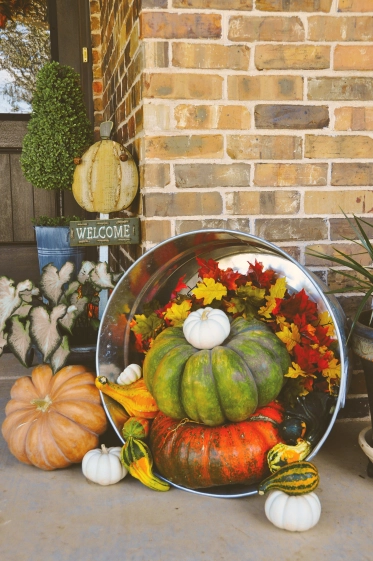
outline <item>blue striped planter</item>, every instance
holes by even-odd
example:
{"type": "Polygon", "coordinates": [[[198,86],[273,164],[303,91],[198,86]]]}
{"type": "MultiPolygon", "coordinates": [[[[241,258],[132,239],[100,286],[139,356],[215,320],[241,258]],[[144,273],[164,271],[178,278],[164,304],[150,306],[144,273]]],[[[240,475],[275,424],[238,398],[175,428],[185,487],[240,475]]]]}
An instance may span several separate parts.
{"type": "Polygon", "coordinates": [[[68,261],[73,262],[75,266],[75,272],[78,272],[85,257],[85,247],[70,247],[70,228],[61,226],[57,227],[35,226],[40,275],[42,270],[47,264],[51,263],[59,270],[68,261]]]}

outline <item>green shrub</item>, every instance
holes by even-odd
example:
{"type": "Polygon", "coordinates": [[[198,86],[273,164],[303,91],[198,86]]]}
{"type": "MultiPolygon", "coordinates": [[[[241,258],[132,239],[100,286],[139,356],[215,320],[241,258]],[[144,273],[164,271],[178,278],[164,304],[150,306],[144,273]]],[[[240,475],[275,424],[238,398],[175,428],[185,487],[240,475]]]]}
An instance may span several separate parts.
{"type": "Polygon", "coordinates": [[[44,65],[37,75],[36,88],[32,102],[32,110],[23,144],[21,158],[21,166],[25,177],[34,187],[50,190],[71,190],[75,166],[73,161],[74,157],[80,157],[93,142],[92,126],[87,116],[82,93],[79,74],[71,67],[53,61],[44,65]]]}
{"type": "Polygon", "coordinates": [[[40,216],[31,220],[34,226],[45,226],[52,227],[65,226],[69,226],[71,221],[79,221],[83,218],[76,216],[64,216],[52,217],[44,216],[40,216]]]}

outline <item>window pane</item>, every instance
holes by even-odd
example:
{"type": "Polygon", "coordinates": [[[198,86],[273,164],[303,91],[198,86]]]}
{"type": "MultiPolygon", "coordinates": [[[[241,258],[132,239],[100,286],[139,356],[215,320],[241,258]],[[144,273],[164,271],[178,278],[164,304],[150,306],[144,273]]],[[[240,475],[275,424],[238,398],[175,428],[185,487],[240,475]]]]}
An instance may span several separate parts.
{"type": "Polygon", "coordinates": [[[17,0],[11,4],[6,14],[1,13],[2,8],[0,3],[0,113],[29,113],[31,109],[30,104],[32,97],[37,73],[41,66],[50,60],[51,55],[47,0],[35,0],[31,1],[17,0]]]}

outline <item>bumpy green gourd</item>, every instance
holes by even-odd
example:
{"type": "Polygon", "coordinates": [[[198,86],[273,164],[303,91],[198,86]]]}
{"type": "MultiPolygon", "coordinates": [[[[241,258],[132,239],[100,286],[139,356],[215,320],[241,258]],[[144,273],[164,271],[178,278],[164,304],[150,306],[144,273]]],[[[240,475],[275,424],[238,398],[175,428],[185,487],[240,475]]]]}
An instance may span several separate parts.
{"type": "Polygon", "coordinates": [[[311,450],[311,446],[309,442],[300,438],[295,446],[282,443],[279,443],[270,450],[267,455],[267,460],[269,468],[272,473],[291,463],[303,460],[308,456],[311,450]]]}
{"type": "Polygon", "coordinates": [[[258,488],[259,494],[261,495],[273,489],[278,489],[290,495],[300,495],[309,493],[315,490],[319,483],[319,476],[318,471],[315,465],[306,461],[299,461],[287,465],[262,481],[258,488]]]}

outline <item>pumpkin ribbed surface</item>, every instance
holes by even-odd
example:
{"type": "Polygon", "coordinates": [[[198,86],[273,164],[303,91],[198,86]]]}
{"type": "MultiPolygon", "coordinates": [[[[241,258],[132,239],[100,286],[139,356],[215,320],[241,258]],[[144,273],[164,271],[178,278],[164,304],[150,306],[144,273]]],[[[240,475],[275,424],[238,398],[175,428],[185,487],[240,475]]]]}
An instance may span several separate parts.
{"type": "Polygon", "coordinates": [[[172,482],[193,489],[230,484],[249,484],[257,482],[269,473],[266,457],[267,452],[280,441],[277,426],[283,419],[283,410],[280,404],[275,402],[259,409],[249,420],[216,427],[210,427],[183,420],[178,421],[159,413],[153,422],[150,433],[150,447],[158,472],[172,482]]]}
{"type": "Polygon", "coordinates": [[[47,365],[40,365],[33,370],[32,375],[20,378],[16,381],[11,390],[11,399],[5,407],[6,418],[2,426],[2,433],[11,453],[21,462],[46,470],[66,467],[73,463],[80,462],[87,451],[97,447],[99,441],[98,436],[103,433],[107,425],[105,413],[101,403],[99,392],[95,386],[95,375],[83,366],[66,366],[53,377],[51,368],[47,365]]]}
{"type": "Polygon", "coordinates": [[[291,363],[289,354],[281,341],[265,324],[256,320],[250,322],[240,317],[232,322],[230,336],[224,343],[211,349],[198,350],[187,342],[180,328],[171,327],[163,331],[157,338],[145,358],[143,369],[144,381],[155,400],[159,409],[168,416],[175,419],[187,418],[211,426],[221,425],[228,421],[239,422],[248,418],[257,408],[265,405],[277,397],[284,382],[284,376],[291,363]]]}

